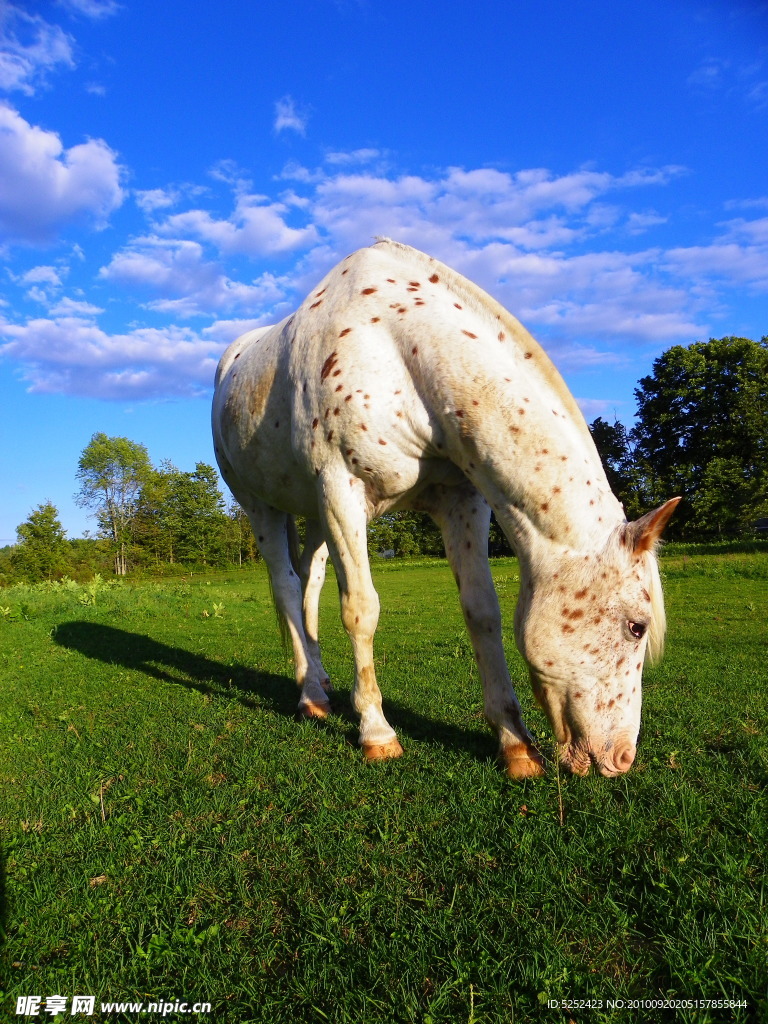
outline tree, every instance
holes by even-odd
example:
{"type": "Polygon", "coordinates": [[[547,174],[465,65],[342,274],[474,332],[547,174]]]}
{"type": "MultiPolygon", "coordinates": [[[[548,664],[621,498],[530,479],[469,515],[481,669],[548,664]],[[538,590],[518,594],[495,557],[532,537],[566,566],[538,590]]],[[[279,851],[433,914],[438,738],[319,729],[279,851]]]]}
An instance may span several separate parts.
{"type": "Polygon", "coordinates": [[[206,564],[216,561],[222,543],[226,520],[223,497],[219,489],[217,471],[208,464],[198,462],[193,473],[182,473],[177,470],[171,474],[170,489],[166,505],[166,517],[175,539],[176,560],[206,564]]]}
{"type": "Polygon", "coordinates": [[[634,519],[648,509],[643,507],[641,496],[641,482],[629,434],[623,424],[616,419],[612,425],[598,416],[588,427],[603,464],[611,489],[623,505],[628,519],[634,519]]]}
{"type": "Polygon", "coordinates": [[[172,476],[179,471],[169,462],[164,462],[159,469],[153,469],[144,481],[136,501],[136,505],[132,523],[133,557],[140,562],[174,563],[175,537],[169,526],[167,508],[172,485],[172,476]]]}
{"type": "Polygon", "coordinates": [[[441,533],[434,521],[425,513],[412,511],[397,511],[386,513],[368,524],[368,543],[370,552],[394,551],[396,556],[429,555],[443,556],[444,550],[441,533]]]}
{"type": "Polygon", "coordinates": [[[152,467],[146,447],[123,437],[108,437],[103,433],[95,433],[79,459],[77,478],[82,486],[74,498],[80,506],[92,509],[100,527],[113,541],[115,574],[126,575],[128,562],[127,552],[131,526],[140,489],[152,474],[152,467]]]}
{"type": "Polygon", "coordinates": [[[199,461],[192,473],[181,471],[170,462],[164,462],[159,470],[154,470],[147,476],[136,502],[134,521],[134,536],[140,550],[147,552],[157,561],[208,564],[219,561],[226,556],[228,522],[215,468],[199,461]]]}
{"type": "Polygon", "coordinates": [[[648,508],[677,493],[686,497],[673,524],[683,535],[734,534],[747,531],[758,516],[767,514],[768,498],[768,337],[756,342],[744,338],[726,337],[669,349],[654,362],[652,375],[642,378],[635,392],[638,403],[638,422],[631,435],[636,455],[644,470],[643,486],[648,508]]]}
{"type": "Polygon", "coordinates": [[[18,571],[30,582],[54,579],[64,574],[67,568],[68,557],[68,546],[65,536],[65,532],[58,518],[58,511],[51,502],[47,502],[34,509],[28,519],[17,527],[18,546],[13,553],[13,562],[18,571]]]}
{"type": "Polygon", "coordinates": [[[239,565],[246,562],[256,561],[259,556],[252,530],[246,513],[236,500],[231,499],[226,515],[227,519],[224,535],[224,541],[228,562],[239,565]]]}

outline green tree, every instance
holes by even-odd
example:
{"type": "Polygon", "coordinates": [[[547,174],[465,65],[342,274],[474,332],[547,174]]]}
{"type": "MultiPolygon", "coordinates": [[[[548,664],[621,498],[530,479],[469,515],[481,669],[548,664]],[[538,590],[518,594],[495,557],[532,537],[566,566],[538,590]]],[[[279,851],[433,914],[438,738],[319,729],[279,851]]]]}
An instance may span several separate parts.
{"type": "Polygon", "coordinates": [[[80,506],[92,509],[102,531],[111,538],[114,548],[114,568],[117,575],[126,575],[128,564],[128,548],[131,536],[131,529],[140,490],[152,473],[152,467],[146,447],[123,437],[109,437],[103,433],[96,433],[83,451],[78,464],[77,478],[81,486],[74,499],[80,506]]]}
{"type": "Polygon", "coordinates": [[[169,462],[164,462],[159,470],[153,470],[147,477],[136,502],[134,536],[139,550],[157,562],[215,564],[226,560],[228,520],[224,510],[224,501],[218,486],[218,477],[214,467],[198,461],[193,472],[183,472],[169,462]]]}
{"type": "Polygon", "coordinates": [[[731,535],[749,530],[757,516],[766,514],[768,494],[768,337],[756,342],[744,338],[726,337],[669,349],[654,362],[652,375],[642,378],[635,392],[638,403],[638,422],[631,435],[637,460],[642,464],[645,504],[648,508],[678,493],[686,498],[672,524],[682,535],[731,535]]]}
{"type": "Polygon", "coordinates": [[[212,466],[198,461],[193,473],[174,472],[171,477],[171,484],[166,509],[166,514],[174,535],[177,560],[207,565],[218,561],[222,552],[226,518],[224,510],[224,500],[218,485],[218,475],[212,466]]]}
{"type": "Polygon", "coordinates": [[[58,511],[51,502],[47,502],[34,509],[26,521],[17,527],[18,544],[13,553],[13,562],[20,574],[30,582],[54,579],[64,575],[67,570],[69,549],[63,529],[58,517],[58,511]]]}
{"type": "Polygon", "coordinates": [[[252,530],[247,515],[239,503],[232,499],[226,513],[227,520],[224,532],[224,540],[227,562],[238,565],[257,560],[259,556],[252,530]]]}
{"type": "Polygon", "coordinates": [[[641,479],[636,462],[629,434],[623,424],[617,420],[612,424],[598,416],[588,427],[603,464],[607,478],[613,492],[622,503],[628,519],[632,520],[647,510],[642,507],[641,492],[641,479]]]}
{"type": "Polygon", "coordinates": [[[140,563],[173,563],[175,559],[175,537],[168,510],[168,503],[171,492],[173,478],[179,471],[168,461],[161,463],[160,469],[153,469],[143,482],[137,501],[133,522],[133,557],[140,563]]]}
{"type": "Polygon", "coordinates": [[[439,529],[431,518],[425,513],[404,510],[386,513],[368,524],[368,543],[370,552],[394,551],[396,556],[431,555],[442,556],[444,552],[442,537],[439,529]]]}

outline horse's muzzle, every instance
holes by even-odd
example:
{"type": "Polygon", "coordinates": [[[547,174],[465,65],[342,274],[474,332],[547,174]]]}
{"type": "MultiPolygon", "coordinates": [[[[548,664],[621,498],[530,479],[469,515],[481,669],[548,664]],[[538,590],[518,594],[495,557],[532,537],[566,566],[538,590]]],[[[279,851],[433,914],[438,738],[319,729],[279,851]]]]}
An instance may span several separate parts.
{"type": "Polygon", "coordinates": [[[636,754],[635,744],[628,740],[624,739],[611,746],[608,751],[603,750],[599,755],[585,745],[571,744],[561,748],[560,758],[562,763],[575,774],[582,776],[587,775],[593,765],[602,776],[610,778],[626,773],[631,767],[634,762],[636,754]]]}

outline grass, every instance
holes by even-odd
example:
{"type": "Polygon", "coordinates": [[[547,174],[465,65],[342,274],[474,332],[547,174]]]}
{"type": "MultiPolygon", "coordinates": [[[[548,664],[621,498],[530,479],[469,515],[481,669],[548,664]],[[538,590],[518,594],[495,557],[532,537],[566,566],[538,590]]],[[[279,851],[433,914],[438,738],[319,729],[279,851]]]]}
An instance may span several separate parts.
{"type": "MultiPolygon", "coordinates": [[[[0,594],[3,1021],[14,1016],[17,996],[91,994],[98,998],[96,1020],[152,1020],[125,1012],[98,1016],[98,1002],[179,999],[211,1002],[214,1013],[188,1018],[227,1024],[507,1024],[528,1021],[595,1022],[672,1020],[670,1009],[608,1007],[608,1000],[737,1000],[737,1008],[678,1008],[674,1020],[718,1023],[768,1020],[768,681],[765,666],[768,557],[764,553],[670,554],[663,562],[669,623],[667,654],[662,665],[645,673],[644,725],[637,762],[629,776],[579,779],[550,771],[544,779],[513,784],[495,767],[495,742],[483,722],[477,677],[449,569],[441,560],[375,565],[383,618],[377,635],[377,666],[388,715],[407,754],[399,762],[365,765],[356,746],[356,725],[349,711],[351,657],[331,580],[323,599],[324,662],[335,680],[337,712],[323,724],[294,721],[296,694],[280,643],[263,570],[160,583],[16,588],[0,594]],[[548,1007],[548,1000],[602,1000],[602,1009],[548,1007]]],[[[518,587],[514,560],[499,560],[493,566],[503,603],[510,611],[518,587]]],[[[525,684],[518,689],[529,724],[547,746],[548,729],[525,684]]],[[[512,678],[524,680],[523,665],[510,640],[512,678]]]]}

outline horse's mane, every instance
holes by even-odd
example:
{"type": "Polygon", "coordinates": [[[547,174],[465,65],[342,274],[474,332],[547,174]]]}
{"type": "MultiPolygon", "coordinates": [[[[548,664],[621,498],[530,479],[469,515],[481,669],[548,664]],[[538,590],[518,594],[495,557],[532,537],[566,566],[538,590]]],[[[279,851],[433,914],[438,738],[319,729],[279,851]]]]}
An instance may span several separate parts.
{"type": "Polygon", "coordinates": [[[646,652],[646,658],[652,665],[661,659],[663,653],[666,628],[666,620],[662,585],[657,557],[655,551],[646,551],[642,557],[647,560],[651,584],[650,589],[652,615],[649,630],[649,637],[646,652]]]}
{"type": "MultiPolygon", "coordinates": [[[[654,546],[640,553],[638,557],[642,569],[646,569],[649,582],[649,593],[651,605],[651,614],[647,632],[648,639],[645,657],[650,664],[658,663],[663,655],[666,627],[666,619],[663,592],[657,554],[659,542],[654,546]]],[[[604,553],[609,562],[613,561],[620,562],[629,558],[622,539],[627,523],[618,526],[610,536],[604,553]]]]}

